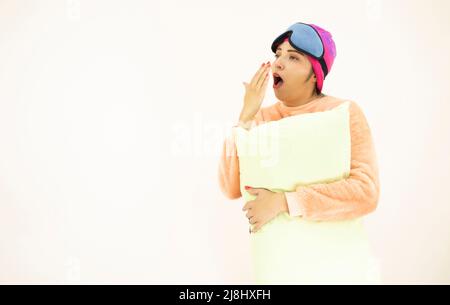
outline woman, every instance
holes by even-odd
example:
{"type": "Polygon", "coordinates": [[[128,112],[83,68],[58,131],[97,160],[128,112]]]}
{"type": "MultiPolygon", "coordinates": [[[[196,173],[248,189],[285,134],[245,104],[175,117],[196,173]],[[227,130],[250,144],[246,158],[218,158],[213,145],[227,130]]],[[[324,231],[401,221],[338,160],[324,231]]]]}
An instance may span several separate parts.
{"type": "MultiPolygon", "coordinates": [[[[263,63],[249,83],[244,82],[246,91],[243,105],[238,124],[232,128],[242,127],[248,129],[265,122],[280,120],[289,116],[329,110],[347,101],[346,100],[322,94],[323,81],[330,71],[336,55],[335,45],[330,33],[317,25],[301,23],[295,23],[273,41],[271,48],[275,55],[274,63],[263,63]],[[274,80],[273,86],[275,95],[279,101],[268,107],[260,108],[269,79],[269,73],[272,73],[274,80]]],[[[350,175],[345,179],[330,183],[321,183],[298,187],[292,192],[276,193],[264,188],[244,187],[251,194],[257,196],[255,200],[247,202],[243,207],[250,224],[254,226],[250,233],[256,233],[263,226],[283,211],[294,217],[298,217],[310,221],[336,221],[356,219],[375,210],[377,206],[380,192],[377,161],[370,129],[362,110],[355,101],[350,101],[351,163],[350,175]]],[[[230,199],[236,199],[241,197],[239,174],[239,158],[237,154],[234,137],[228,137],[224,143],[219,169],[219,177],[220,187],[225,196],[230,199]]]]}

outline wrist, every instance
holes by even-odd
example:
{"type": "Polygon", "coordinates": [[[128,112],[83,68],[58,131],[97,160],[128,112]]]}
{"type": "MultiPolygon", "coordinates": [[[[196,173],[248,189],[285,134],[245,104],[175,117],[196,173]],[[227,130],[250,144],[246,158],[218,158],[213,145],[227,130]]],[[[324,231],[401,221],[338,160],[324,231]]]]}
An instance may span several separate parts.
{"type": "Polygon", "coordinates": [[[240,121],[234,126],[238,126],[243,128],[247,130],[249,130],[251,126],[252,122],[253,121],[240,121]]]}
{"type": "Polygon", "coordinates": [[[279,198],[278,203],[279,208],[279,212],[289,212],[289,210],[287,200],[285,195],[284,192],[282,192],[277,194],[279,198]]]}
{"type": "Polygon", "coordinates": [[[248,109],[243,108],[239,116],[239,121],[245,122],[252,121],[254,119],[255,115],[256,114],[252,111],[246,110],[248,109]]]}

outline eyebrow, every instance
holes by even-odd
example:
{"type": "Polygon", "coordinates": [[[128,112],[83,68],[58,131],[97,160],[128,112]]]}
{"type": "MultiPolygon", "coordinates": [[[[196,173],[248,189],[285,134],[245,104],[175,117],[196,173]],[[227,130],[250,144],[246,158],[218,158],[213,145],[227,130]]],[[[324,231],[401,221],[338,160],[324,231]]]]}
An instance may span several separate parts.
{"type": "MultiPolygon", "coordinates": [[[[286,51],[289,52],[293,52],[303,55],[305,54],[301,52],[293,49],[289,49],[289,50],[286,51]]],[[[279,46],[277,49],[278,52],[278,50],[282,50],[279,46]]]]}

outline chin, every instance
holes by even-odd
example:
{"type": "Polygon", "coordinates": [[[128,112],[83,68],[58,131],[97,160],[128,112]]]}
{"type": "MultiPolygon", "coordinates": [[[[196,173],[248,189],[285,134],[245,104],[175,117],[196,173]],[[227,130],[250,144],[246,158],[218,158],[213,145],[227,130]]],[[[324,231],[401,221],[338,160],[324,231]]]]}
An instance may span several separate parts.
{"type": "Polygon", "coordinates": [[[280,100],[284,99],[286,98],[286,94],[281,93],[281,92],[274,89],[274,95],[280,100]]]}

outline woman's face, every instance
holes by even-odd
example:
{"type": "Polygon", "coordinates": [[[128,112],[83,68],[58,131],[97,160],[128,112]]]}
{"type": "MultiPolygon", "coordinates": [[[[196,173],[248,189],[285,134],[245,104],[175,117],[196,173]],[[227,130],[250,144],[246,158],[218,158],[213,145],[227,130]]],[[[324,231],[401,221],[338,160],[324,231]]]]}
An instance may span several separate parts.
{"type": "Polygon", "coordinates": [[[310,97],[315,87],[315,76],[310,62],[305,54],[298,51],[293,48],[288,41],[284,41],[276,50],[275,59],[272,65],[272,72],[277,74],[284,80],[280,87],[276,87],[274,81],[274,91],[277,98],[287,104],[294,104],[298,101],[310,97]]]}

